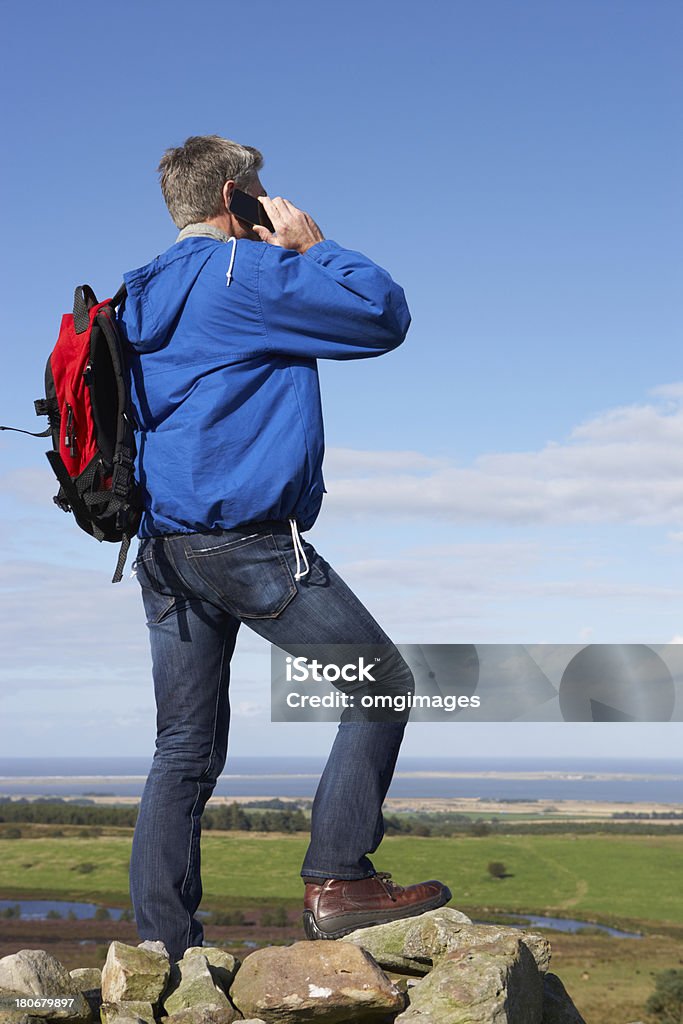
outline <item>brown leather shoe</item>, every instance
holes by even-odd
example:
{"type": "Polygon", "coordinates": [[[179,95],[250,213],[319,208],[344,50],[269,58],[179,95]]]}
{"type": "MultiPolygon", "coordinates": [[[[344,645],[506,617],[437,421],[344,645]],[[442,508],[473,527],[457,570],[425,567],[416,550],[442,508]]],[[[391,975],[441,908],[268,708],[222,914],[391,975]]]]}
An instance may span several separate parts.
{"type": "Polygon", "coordinates": [[[391,874],[382,872],[370,877],[358,880],[341,880],[329,879],[319,884],[306,884],[305,891],[303,921],[305,933],[308,939],[336,939],[357,929],[418,915],[446,904],[451,898],[451,893],[447,886],[437,880],[431,880],[404,888],[390,881],[391,874]]]}

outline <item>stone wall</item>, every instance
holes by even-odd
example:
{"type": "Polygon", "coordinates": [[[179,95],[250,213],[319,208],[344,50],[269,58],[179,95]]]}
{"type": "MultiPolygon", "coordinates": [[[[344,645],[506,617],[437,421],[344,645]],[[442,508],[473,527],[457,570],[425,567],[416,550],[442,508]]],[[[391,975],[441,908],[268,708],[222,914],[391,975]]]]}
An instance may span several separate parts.
{"type": "Polygon", "coordinates": [[[24,950],[0,959],[0,1024],[35,1024],[51,1020],[81,1024],[228,1024],[242,1020],[257,1024],[473,1024],[585,1024],[559,979],[549,972],[550,946],[545,938],[534,932],[496,926],[476,925],[455,909],[443,908],[417,917],[357,931],[338,941],[297,942],[289,946],[270,946],[251,953],[242,964],[220,947],[192,947],[177,963],[171,963],[163,943],[147,941],[136,947],[112,941],[103,970],[91,968],[68,971],[56,958],[41,950],[24,950]]]}

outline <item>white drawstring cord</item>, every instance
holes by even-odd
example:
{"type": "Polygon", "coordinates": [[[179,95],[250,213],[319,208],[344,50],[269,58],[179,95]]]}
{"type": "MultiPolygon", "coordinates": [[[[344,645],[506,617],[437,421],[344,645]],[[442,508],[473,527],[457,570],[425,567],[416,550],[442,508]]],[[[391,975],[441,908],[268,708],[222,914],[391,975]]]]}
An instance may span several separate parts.
{"type": "Polygon", "coordinates": [[[296,572],[294,578],[296,582],[304,576],[308,574],[310,568],[299,534],[296,519],[290,518],[289,520],[296,560],[296,572]],[[301,569],[301,558],[305,565],[305,569],[301,569]]]}
{"type": "Polygon", "coordinates": [[[228,241],[233,243],[231,257],[228,270],[226,274],[226,287],[229,287],[232,279],[232,274],[235,258],[236,247],[236,243],[237,239],[233,237],[228,240],[228,241]]]}

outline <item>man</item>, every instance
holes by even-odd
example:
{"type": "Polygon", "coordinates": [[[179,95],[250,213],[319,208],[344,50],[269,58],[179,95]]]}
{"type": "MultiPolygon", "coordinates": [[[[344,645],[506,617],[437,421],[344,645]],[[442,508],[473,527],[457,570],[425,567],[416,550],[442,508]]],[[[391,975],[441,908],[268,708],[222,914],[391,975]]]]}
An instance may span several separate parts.
{"type": "MultiPolygon", "coordinates": [[[[397,650],[354,594],[299,533],[312,527],[323,499],[323,432],[316,360],[361,358],[386,353],[402,342],[410,321],[402,290],[373,262],[326,239],[313,219],[283,198],[268,199],[260,181],[261,153],[217,136],[190,137],[183,146],[166,151],[159,167],[164,198],[180,233],[172,247],[147,266],[124,275],[128,295],[121,322],[129,343],[138,448],[137,472],[145,504],[136,566],[150,634],[157,713],[156,751],[140,805],[130,865],[131,894],[141,939],[162,939],[177,960],[188,946],[202,944],[204,930],[195,915],[201,899],[200,818],[226,761],[229,717],[229,663],[242,621],[279,648],[300,653],[310,644],[333,653],[337,645],[365,645],[382,650],[376,684],[388,694],[412,692],[412,676],[397,650]],[[260,199],[275,232],[240,220],[230,212],[235,187],[260,199]]],[[[313,804],[310,842],[301,873],[306,883],[304,921],[308,938],[335,938],[363,925],[420,913],[447,903],[451,892],[436,880],[401,889],[369,861],[383,835],[381,807],[393,774],[405,724],[405,715],[376,720],[359,710],[346,710],[313,804]]]]}

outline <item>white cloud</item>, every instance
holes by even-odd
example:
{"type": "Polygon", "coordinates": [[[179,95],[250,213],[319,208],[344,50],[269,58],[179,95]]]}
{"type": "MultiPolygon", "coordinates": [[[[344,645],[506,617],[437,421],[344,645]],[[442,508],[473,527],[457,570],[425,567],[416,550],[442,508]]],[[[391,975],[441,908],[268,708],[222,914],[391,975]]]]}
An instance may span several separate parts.
{"type": "Polygon", "coordinates": [[[677,400],[683,398],[683,381],[679,381],[668,384],[661,385],[651,389],[650,394],[657,396],[667,397],[677,400]]]}
{"type": "MultiPolygon", "coordinates": [[[[514,559],[514,545],[500,545],[510,549],[510,560],[507,565],[496,562],[496,553],[499,545],[494,545],[463,565],[459,565],[457,560],[437,554],[428,556],[419,549],[402,553],[402,557],[366,559],[350,563],[344,567],[345,574],[353,580],[376,584],[380,588],[404,589],[411,593],[446,591],[467,596],[506,597],[513,600],[519,596],[540,598],[559,596],[582,599],[608,599],[617,598],[682,601],[683,588],[657,585],[642,581],[629,582],[587,578],[565,580],[529,579],[527,573],[530,563],[523,560],[524,545],[519,546],[519,557],[514,559]]],[[[543,567],[547,573],[549,563],[546,557],[543,567]]]]}
{"type": "Polygon", "coordinates": [[[537,451],[496,453],[479,456],[470,467],[414,453],[331,451],[327,466],[328,494],[326,512],[347,516],[374,514],[392,518],[410,517],[463,523],[494,522],[519,525],[622,522],[679,526],[683,524],[683,384],[659,390],[650,403],[618,407],[577,426],[564,443],[549,442],[537,451]]]}

